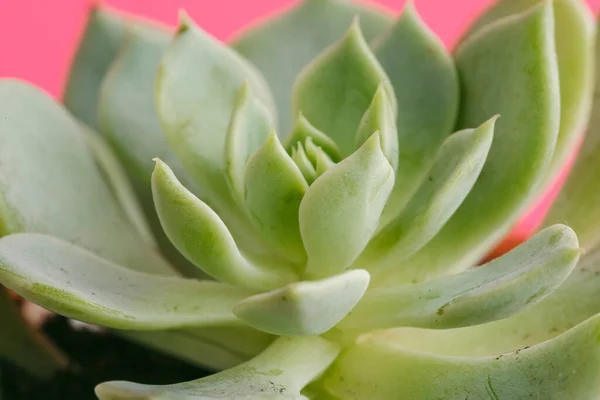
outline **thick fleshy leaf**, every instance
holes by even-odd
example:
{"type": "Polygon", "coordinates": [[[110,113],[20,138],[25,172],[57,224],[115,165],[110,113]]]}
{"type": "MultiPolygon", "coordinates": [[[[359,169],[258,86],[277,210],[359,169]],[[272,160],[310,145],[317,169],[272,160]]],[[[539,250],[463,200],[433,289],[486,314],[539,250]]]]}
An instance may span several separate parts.
{"type": "Polygon", "coordinates": [[[362,33],[357,20],[355,20],[345,37],[329,48],[306,67],[295,82],[293,96],[293,109],[296,115],[300,112],[318,129],[324,132],[335,141],[344,157],[355,150],[355,136],[362,117],[369,107],[379,86],[382,85],[391,102],[394,115],[396,111],[396,97],[387,76],[368,46],[362,33]]]}
{"type": "Polygon", "coordinates": [[[276,134],[272,131],[265,143],[251,157],[248,161],[245,172],[245,202],[252,219],[256,224],[258,232],[284,256],[296,264],[303,266],[306,261],[306,256],[299,228],[299,207],[308,185],[301,172],[280,143],[276,134]]]}
{"type": "Polygon", "coordinates": [[[21,82],[6,80],[0,82],[0,172],[0,209],[1,233],[33,232],[44,233],[62,238],[121,265],[141,271],[173,275],[173,269],[140,236],[102,176],[102,172],[95,163],[80,125],[67,114],[66,110],[41,91],[21,82]]]}
{"type": "Polygon", "coordinates": [[[64,95],[64,101],[65,105],[73,115],[94,129],[98,129],[98,100],[101,83],[110,66],[116,58],[126,35],[127,23],[125,17],[118,14],[105,7],[94,6],[88,17],[85,30],[68,75],[68,79],[64,95]]]}
{"type": "Polygon", "coordinates": [[[467,196],[475,183],[482,169],[492,143],[496,116],[478,128],[457,132],[446,139],[426,179],[406,206],[393,220],[375,235],[357,262],[357,265],[363,265],[370,270],[379,271],[398,266],[406,258],[422,247],[438,233],[467,196]]]}
{"type": "Polygon", "coordinates": [[[304,178],[308,185],[312,184],[317,177],[315,166],[314,166],[306,153],[303,143],[297,143],[295,147],[292,149],[291,156],[292,159],[298,168],[301,172],[304,178]]]}
{"type": "MultiPolygon", "coordinates": [[[[593,109],[586,136],[575,164],[566,183],[554,203],[544,223],[549,224],[556,222],[566,222],[576,230],[580,238],[581,246],[588,251],[596,247],[600,241],[600,182],[598,178],[600,172],[600,101],[597,95],[593,103],[593,109]]],[[[600,40],[598,40],[596,51],[596,69],[600,68],[600,40]]],[[[600,79],[596,79],[595,91],[600,94],[600,79]]]]}
{"type": "Polygon", "coordinates": [[[377,90],[369,107],[362,118],[360,122],[356,136],[356,148],[360,147],[374,132],[379,132],[383,152],[395,172],[398,164],[398,132],[396,126],[396,118],[392,104],[384,85],[382,83],[377,90]]]}
{"type": "Polygon", "coordinates": [[[376,230],[382,210],[393,186],[394,176],[392,167],[382,152],[379,133],[375,133],[353,154],[331,168],[310,186],[300,205],[300,229],[308,257],[308,264],[305,272],[306,276],[319,278],[340,273],[349,267],[352,262],[359,256],[376,230]]]}
{"type": "Polygon", "coordinates": [[[108,185],[111,189],[115,197],[133,226],[137,229],[138,234],[151,246],[157,246],[149,226],[146,220],[141,206],[125,171],[102,137],[99,136],[82,124],[81,129],[84,135],[90,150],[108,185]]]}
{"type": "Polygon", "coordinates": [[[560,112],[558,75],[554,42],[552,3],[545,2],[526,13],[499,21],[482,30],[461,45],[457,52],[457,63],[463,91],[459,122],[459,128],[476,126],[496,113],[502,115],[495,128],[494,140],[485,165],[477,182],[468,196],[441,231],[431,242],[404,263],[411,273],[404,276],[398,269],[398,279],[421,280],[425,277],[463,270],[477,262],[508,230],[537,193],[545,177],[552,158],[558,132],[560,112]]]}
{"type": "Polygon", "coordinates": [[[167,47],[171,37],[168,31],[147,23],[137,22],[130,25],[120,53],[102,83],[98,112],[100,132],[106,137],[130,175],[143,182],[150,184],[151,173],[154,167],[153,158],[159,157],[169,163],[188,186],[190,181],[174,155],[170,150],[155,109],[154,92],[154,83],[161,58],[167,47]]]}
{"type": "MultiPolygon", "coordinates": [[[[410,348],[412,352],[419,350],[438,354],[444,357],[477,358],[493,357],[500,361],[509,353],[540,344],[550,343],[560,335],[589,318],[597,319],[600,312],[600,252],[596,251],[584,256],[566,282],[542,301],[528,309],[509,318],[477,326],[446,330],[412,329],[408,328],[394,329],[384,331],[387,338],[410,348]]],[[[587,398],[595,398],[595,396],[578,396],[575,392],[558,399],[587,398]]],[[[585,360],[590,359],[594,347],[588,346],[585,360]]],[[[575,355],[571,347],[563,351],[570,356],[575,355]]],[[[562,377],[573,376],[572,371],[562,377]]],[[[540,395],[540,399],[553,398],[540,395]]],[[[545,364],[541,362],[540,369],[545,364]]],[[[575,364],[580,360],[574,359],[575,364]]]]}
{"type": "Polygon", "coordinates": [[[338,161],[341,159],[340,153],[335,142],[324,133],[317,129],[300,113],[296,121],[296,124],[292,132],[285,141],[285,147],[289,154],[291,153],[293,148],[299,143],[303,145],[309,137],[315,145],[322,148],[333,160],[338,161]]]}
{"type": "Polygon", "coordinates": [[[250,156],[263,145],[273,128],[271,119],[268,110],[252,93],[249,85],[245,82],[239,92],[239,96],[228,128],[225,145],[226,175],[233,197],[243,208],[245,201],[245,178],[246,164],[250,156]]]}
{"type": "Polygon", "coordinates": [[[329,168],[335,165],[335,163],[324,150],[320,147],[316,149],[315,159],[316,157],[315,166],[316,176],[318,177],[325,173],[329,168]]]}
{"type": "Polygon", "coordinates": [[[317,281],[306,281],[294,283],[280,289],[250,297],[237,304],[233,310],[236,316],[252,326],[266,332],[282,336],[309,336],[321,334],[329,330],[346,316],[353,309],[363,296],[369,284],[369,273],[364,270],[352,270],[345,273],[317,281]]]}
{"type": "Polygon", "coordinates": [[[232,220],[238,219],[225,175],[226,165],[225,152],[226,134],[233,110],[237,102],[239,91],[245,81],[259,100],[272,109],[272,99],[262,78],[252,66],[229,48],[198,28],[184,13],[175,37],[169,46],[160,65],[156,83],[156,97],[158,114],[171,147],[188,171],[205,193],[208,202],[217,207],[220,214],[234,213],[232,220]]]}
{"type": "Polygon", "coordinates": [[[114,332],[118,335],[153,349],[161,351],[199,366],[217,371],[233,367],[252,358],[264,350],[274,340],[273,336],[244,325],[245,326],[213,326],[174,330],[140,331],[125,331],[121,330],[114,332]]]}
{"type": "Polygon", "coordinates": [[[451,355],[471,354],[476,356],[505,353],[552,339],[587,319],[600,313],[600,252],[584,255],[575,270],[562,285],[542,301],[528,309],[511,317],[482,325],[448,330],[421,330],[413,337],[412,330],[401,329],[389,331],[389,334],[402,336],[408,331],[413,340],[412,345],[419,346],[423,345],[432,348],[436,351],[451,355]],[[415,341],[416,336],[421,340],[415,341]]]}
{"type": "Polygon", "coordinates": [[[287,338],[283,337],[278,339],[262,353],[253,359],[239,366],[199,380],[178,384],[162,386],[145,385],[128,382],[109,382],[99,385],[96,389],[96,393],[101,400],[141,400],[162,399],[231,400],[307,400],[300,393],[303,387],[322,373],[333,361],[339,352],[338,346],[320,337],[287,338]]]}
{"type": "Polygon", "coordinates": [[[236,324],[236,318],[231,312],[231,307],[252,292],[215,282],[156,275],[139,272],[122,267],[81,248],[55,237],[32,233],[4,236],[0,241],[0,281],[9,288],[24,297],[56,313],[87,322],[114,328],[147,330],[195,326],[208,326],[218,324],[236,324]]]}
{"type": "Polygon", "coordinates": [[[512,251],[480,268],[418,284],[395,285],[371,290],[347,318],[337,326],[341,329],[349,329],[362,332],[377,329],[406,326],[442,329],[481,324],[505,318],[539,302],[561,285],[573,270],[581,254],[575,233],[566,226],[557,225],[546,229],[512,251]]]}
{"type": "MultiPolygon", "coordinates": [[[[452,58],[439,40],[420,19],[411,2],[407,2],[402,14],[388,32],[375,42],[373,46],[375,54],[388,76],[394,88],[398,105],[397,127],[399,156],[395,187],[384,211],[383,221],[389,220],[403,207],[424,179],[443,141],[453,130],[455,126],[459,101],[459,91],[456,69],[452,58]]],[[[477,122],[474,126],[481,124],[483,120],[477,122]]]]}
{"type": "Polygon", "coordinates": [[[391,17],[378,10],[344,0],[304,0],[299,6],[288,12],[250,30],[233,42],[234,48],[256,65],[265,76],[273,92],[278,109],[281,131],[288,132],[292,129],[294,116],[291,112],[290,103],[294,81],[301,70],[327,47],[343,36],[354,18],[358,16],[366,39],[370,41],[391,24],[391,17]]]}
{"type": "Polygon", "coordinates": [[[25,322],[19,310],[13,302],[4,288],[0,286],[0,319],[2,322],[2,328],[0,328],[0,359],[7,360],[17,365],[31,373],[42,378],[49,378],[60,369],[66,366],[67,361],[61,353],[46,339],[25,322]]]}
{"type": "MultiPolygon", "coordinates": [[[[555,152],[547,177],[548,183],[552,182],[556,175],[563,166],[567,158],[574,150],[579,143],[585,131],[585,127],[589,119],[594,90],[594,58],[595,26],[593,14],[585,2],[577,0],[553,0],[555,27],[555,35],[560,81],[561,108],[560,119],[560,129],[555,152]]],[[[543,0],[500,0],[476,22],[471,32],[476,32],[484,26],[506,16],[522,12],[539,3],[543,0]]]]}
{"type": "Polygon", "coordinates": [[[167,165],[157,159],[157,164],[152,177],[152,186],[156,208],[162,225],[171,242],[192,262],[211,276],[227,283],[260,290],[267,290],[282,286],[296,279],[296,275],[289,265],[283,264],[265,266],[254,262],[243,255],[237,247],[235,242],[225,225],[216,213],[181,184],[167,165]]]}
{"type": "Polygon", "coordinates": [[[162,230],[154,207],[150,185],[152,171],[154,167],[153,158],[159,157],[171,166],[181,181],[202,199],[202,193],[182,167],[179,161],[170,149],[156,113],[154,97],[154,83],[160,60],[168,44],[170,37],[167,31],[145,22],[133,22],[128,28],[128,32],[118,57],[111,67],[102,83],[99,102],[99,129],[128,173],[152,230],[162,252],[185,276],[202,277],[203,273],[185,259],[172,245],[162,230]]]}
{"type": "MultiPolygon", "coordinates": [[[[389,330],[363,336],[348,351],[344,352],[328,372],[325,384],[327,389],[336,396],[348,400],[377,400],[400,399],[423,400],[437,399],[452,400],[477,399],[542,399],[546,400],[595,399],[600,395],[600,381],[597,376],[600,365],[600,316],[596,316],[552,340],[505,354],[486,354],[482,356],[474,356],[465,348],[459,349],[458,354],[446,354],[424,346],[415,349],[413,341],[421,340],[418,336],[423,330],[406,331],[405,337],[390,335],[389,330]]],[[[471,346],[475,346],[471,338],[465,336],[465,342],[471,341],[471,346]]],[[[431,343],[434,347],[439,346],[439,342],[431,343]]]]}

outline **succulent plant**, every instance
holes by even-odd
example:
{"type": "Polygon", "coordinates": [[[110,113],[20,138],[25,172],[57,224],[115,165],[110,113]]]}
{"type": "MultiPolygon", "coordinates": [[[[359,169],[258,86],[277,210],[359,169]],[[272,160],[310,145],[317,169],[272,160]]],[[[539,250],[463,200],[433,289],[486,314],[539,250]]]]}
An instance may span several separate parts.
{"type": "Polygon", "coordinates": [[[39,90],[11,79],[0,82],[0,227],[0,283],[55,313],[110,328],[128,338],[223,372],[195,381],[162,386],[107,381],[95,390],[100,399],[543,399],[593,399],[600,395],[600,265],[595,248],[600,240],[597,146],[600,130],[592,117],[583,151],[542,230],[512,251],[479,267],[478,263],[552,181],[581,141],[594,105],[595,27],[589,10],[577,0],[503,0],[486,13],[450,56],[409,3],[395,22],[383,13],[337,0],[305,0],[300,6],[240,36],[230,48],[199,29],[184,12],[173,38],[166,29],[104,9],[93,11],[71,71],[63,108],[39,90]]]}

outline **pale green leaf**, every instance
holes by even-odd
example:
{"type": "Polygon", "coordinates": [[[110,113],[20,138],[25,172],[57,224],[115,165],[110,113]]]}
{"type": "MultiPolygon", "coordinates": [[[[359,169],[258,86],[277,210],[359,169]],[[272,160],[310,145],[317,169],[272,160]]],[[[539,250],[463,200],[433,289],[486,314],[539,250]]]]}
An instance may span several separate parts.
{"type": "Polygon", "coordinates": [[[235,40],[233,44],[234,48],[251,61],[263,72],[273,92],[278,109],[281,130],[288,133],[292,128],[295,115],[292,114],[290,104],[293,83],[301,70],[327,47],[343,36],[354,18],[358,16],[366,38],[369,42],[389,26],[392,18],[379,10],[345,0],[303,0],[299,6],[284,14],[270,19],[265,23],[253,28],[235,40]]]}
{"type": "Polygon", "coordinates": [[[156,98],[158,114],[172,149],[206,195],[206,199],[212,204],[219,207],[219,213],[232,212],[233,203],[225,175],[226,162],[225,155],[226,134],[233,110],[236,104],[239,90],[245,81],[259,99],[272,109],[272,99],[263,80],[250,64],[229,48],[198,28],[186,15],[182,14],[180,25],[161,62],[156,81],[156,98]]]}
{"type": "MultiPolygon", "coordinates": [[[[455,126],[459,101],[459,90],[456,70],[454,62],[441,42],[422,21],[409,0],[394,26],[373,44],[374,52],[393,85],[397,99],[398,107],[397,123],[399,156],[395,187],[384,211],[383,221],[387,221],[398,213],[408,201],[424,179],[443,141],[453,130],[455,126]]],[[[483,123],[482,119],[472,126],[483,123]]],[[[484,118],[491,118],[493,112],[484,118]]]]}
{"type": "Polygon", "coordinates": [[[0,81],[0,174],[0,234],[24,232],[45,233],[62,238],[119,264],[137,270],[165,274],[174,274],[173,270],[146,241],[142,239],[105,181],[78,123],[69,116],[65,109],[56,103],[47,95],[25,83],[11,80],[0,81]]]}
{"type": "Polygon", "coordinates": [[[251,216],[257,227],[257,231],[286,258],[299,265],[303,266],[306,261],[306,255],[300,234],[298,213],[301,200],[308,189],[308,185],[301,172],[282,146],[279,141],[276,134],[272,131],[265,143],[249,158],[245,172],[245,204],[251,216]]]}
{"type": "Polygon", "coordinates": [[[292,132],[287,138],[284,146],[289,153],[291,153],[293,148],[299,143],[303,145],[305,144],[307,139],[310,138],[315,145],[322,148],[333,160],[338,161],[341,159],[340,153],[334,141],[324,133],[317,129],[300,113],[296,121],[296,124],[292,132]]]}
{"type": "Polygon", "coordinates": [[[377,329],[406,326],[442,329],[481,324],[505,318],[541,301],[563,283],[575,267],[581,253],[575,233],[566,226],[557,225],[546,229],[507,254],[476,269],[418,284],[393,285],[371,290],[346,319],[339,324],[337,328],[363,332],[377,329]]]}
{"type": "Polygon", "coordinates": [[[422,249],[403,263],[411,269],[410,276],[399,277],[420,280],[424,277],[463,270],[477,262],[499,240],[504,236],[538,192],[546,174],[553,155],[559,125],[560,113],[558,75],[554,42],[552,3],[545,2],[526,13],[499,21],[482,30],[460,46],[457,51],[457,62],[462,88],[462,101],[459,119],[459,128],[476,126],[497,113],[502,117],[496,124],[493,143],[480,177],[470,193],[439,234],[422,249]]]}
{"type": "Polygon", "coordinates": [[[315,157],[316,161],[315,170],[317,178],[318,177],[325,173],[329,168],[335,165],[335,163],[323,149],[319,147],[316,151],[315,157]]]}
{"type": "Polygon", "coordinates": [[[289,284],[285,287],[269,292],[256,295],[243,300],[234,307],[233,311],[236,316],[250,325],[263,331],[282,336],[308,336],[321,334],[329,330],[346,316],[358,303],[367,289],[369,282],[369,275],[367,271],[361,270],[353,270],[318,281],[306,281],[289,284]]]}
{"type": "MultiPolygon", "coordinates": [[[[585,128],[590,116],[594,90],[594,46],[596,29],[593,14],[587,4],[580,0],[553,0],[555,27],[555,37],[560,79],[561,110],[560,117],[560,128],[555,153],[550,167],[547,172],[547,182],[551,183],[568,158],[576,148],[585,132],[585,128]]],[[[473,25],[472,32],[476,32],[484,26],[498,19],[524,11],[539,3],[543,0],[500,0],[473,25]]]]}
{"type": "MultiPolygon", "coordinates": [[[[379,400],[400,399],[423,400],[437,399],[452,400],[477,399],[530,399],[551,400],[596,399],[600,394],[600,381],[597,376],[600,365],[600,316],[596,316],[550,341],[519,349],[503,354],[487,354],[483,356],[472,356],[468,350],[455,355],[440,354],[429,348],[415,348],[408,335],[418,341],[423,330],[406,331],[406,338],[381,331],[361,337],[354,346],[345,352],[327,372],[325,386],[334,396],[347,400],[379,400]]],[[[466,335],[465,342],[471,341],[470,347],[474,347],[478,344],[466,335]]]]}
{"type": "Polygon", "coordinates": [[[87,18],[85,29],[70,69],[64,95],[64,101],[65,105],[73,115],[94,129],[98,129],[98,100],[101,83],[110,66],[116,58],[119,52],[126,34],[127,24],[125,17],[116,13],[104,6],[93,6],[87,18]]]}
{"type": "Polygon", "coordinates": [[[49,378],[68,364],[66,358],[49,341],[26,322],[17,307],[13,302],[4,288],[0,286],[0,318],[2,325],[0,332],[0,358],[11,362],[40,378],[49,378]]]}
{"type": "Polygon", "coordinates": [[[180,252],[196,265],[211,276],[227,283],[260,290],[269,290],[286,284],[296,279],[296,275],[289,265],[283,263],[275,265],[265,265],[253,262],[241,253],[226,226],[215,212],[195,196],[180,183],[167,165],[158,159],[152,178],[152,187],[155,203],[159,218],[167,236],[180,252]]]}
{"type": "MultiPolygon", "coordinates": [[[[600,89],[600,79],[596,79],[595,90],[596,94],[593,103],[593,108],[588,129],[576,162],[565,184],[546,218],[545,224],[550,224],[554,222],[566,222],[577,231],[580,238],[581,246],[588,251],[596,247],[600,241],[600,180],[598,179],[600,172],[600,103],[598,96],[600,89]]],[[[600,39],[596,49],[596,71],[600,66],[600,39]]]]}
{"type": "Polygon", "coordinates": [[[155,108],[154,83],[160,60],[169,42],[170,36],[166,30],[144,22],[135,22],[130,25],[121,50],[102,83],[99,102],[99,129],[128,173],[162,253],[181,271],[187,276],[203,277],[203,273],[181,256],[166,237],[161,227],[154,207],[150,185],[152,171],[154,167],[153,158],[159,157],[170,165],[182,182],[198,196],[202,198],[202,193],[182,167],[179,161],[170,149],[160,124],[155,108]]]}
{"type": "MultiPolygon", "coordinates": [[[[98,108],[100,132],[104,135],[131,176],[149,185],[154,164],[152,158],[159,157],[169,163],[186,184],[190,185],[191,181],[170,149],[166,138],[163,132],[155,109],[154,84],[160,61],[171,39],[169,32],[156,26],[143,22],[134,22],[129,28],[121,50],[102,83],[98,108]]],[[[199,188],[194,188],[196,194],[199,188]]]]}
{"type": "Polygon", "coordinates": [[[133,226],[137,229],[138,234],[151,246],[156,246],[155,240],[133,188],[126,173],[116,157],[112,152],[107,143],[102,138],[82,124],[81,129],[90,150],[105,178],[115,197],[133,226]]]}
{"type": "Polygon", "coordinates": [[[255,356],[264,350],[273,340],[273,336],[244,325],[238,326],[212,326],[174,330],[140,331],[115,331],[116,334],[155,350],[161,351],[196,365],[213,370],[221,370],[233,367],[255,356]]]}
{"type": "Polygon", "coordinates": [[[360,122],[356,136],[356,148],[360,147],[373,133],[378,131],[380,135],[382,150],[395,172],[398,165],[398,132],[396,126],[396,118],[392,104],[384,85],[380,84],[369,107],[363,116],[360,122]]]}
{"type": "Polygon", "coordinates": [[[410,341],[410,346],[427,348],[439,353],[456,356],[467,355],[480,356],[501,354],[550,340],[589,318],[600,313],[600,252],[584,255],[574,271],[561,286],[543,300],[522,312],[505,319],[477,326],[446,330],[399,329],[389,331],[390,336],[397,336],[410,341]]]}
{"type": "Polygon", "coordinates": [[[426,180],[420,186],[413,197],[397,216],[374,236],[356,265],[364,265],[367,269],[378,272],[392,268],[401,268],[402,261],[428,243],[443,227],[469,193],[476,181],[482,169],[492,143],[494,128],[497,117],[494,117],[478,128],[458,132],[447,138],[438,154],[426,180]]]}
{"type": "Polygon", "coordinates": [[[311,137],[307,137],[305,142],[304,147],[306,154],[314,168],[315,172],[315,179],[324,173],[327,169],[335,164],[325,151],[314,143],[311,137]]]}
{"type": "Polygon", "coordinates": [[[358,21],[356,19],[345,36],[310,63],[301,73],[294,84],[293,99],[293,109],[296,116],[300,112],[318,129],[324,132],[335,141],[344,157],[355,150],[355,135],[363,115],[369,107],[379,86],[382,84],[391,102],[394,115],[396,111],[396,97],[387,76],[366,42],[360,29],[358,21]]]}
{"type": "Polygon", "coordinates": [[[317,177],[315,166],[314,166],[306,153],[303,143],[297,143],[295,147],[292,149],[291,156],[292,159],[298,168],[301,172],[304,178],[308,185],[312,184],[317,177]]]}
{"type": "Polygon", "coordinates": [[[250,156],[263,145],[273,128],[271,119],[268,110],[253,94],[246,81],[239,91],[237,102],[234,108],[225,139],[226,175],[233,197],[243,209],[245,201],[245,178],[246,164],[250,156]]]}
{"type": "Polygon", "coordinates": [[[122,329],[149,330],[196,326],[205,326],[238,323],[231,311],[232,306],[253,292],[220,283],[149,274],[128,269],[115,264],[79,247],[52,236],[33,233],[23,233],[6,236],[0,239],[0,281],[7,287],[24,297],[54,312],[89,323],[122,329]]]}
{"type": "Polygon", "coordinates": [[[392,167],[382,152],[379,135],[375,133],[355,153],[329,169],[310,186],[300,205],[300,229],[308,257],[308,263],[305,274],[310,277],[324,277],[342,272],[359,256],[376,230],[382,210],[393,186],[394,176],[392,167]]]}
{"type": "Polygon", "coordinates": [[[208,400],[308,400],[299,393],[304,386],[321,374],[332,363],[339,352],[338,346],[320,337],[284,338],[278,339],[261,354],[244,364],[208,377],[189,382],[162,386],[145,385],[128,382],[109,382],[99,385],[96,389],[96,393],[101,400],[148,400],[157,399],[166,400],[185,399],[208,400]]]}

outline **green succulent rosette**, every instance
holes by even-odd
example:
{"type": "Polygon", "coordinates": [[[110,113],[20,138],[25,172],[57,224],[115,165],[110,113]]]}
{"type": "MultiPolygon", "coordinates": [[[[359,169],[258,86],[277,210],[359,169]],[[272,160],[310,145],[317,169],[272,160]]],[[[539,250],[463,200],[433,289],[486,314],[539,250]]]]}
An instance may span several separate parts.
{"type": "Polygon", "coordinates": [[[164,386],[105,382],[95,389],[99,399],[313,399],[317,400],[412,399],[594,399],[600,395],[600,265],[595,248],[600,240],[596,150],[599,132],[594,116],[595,27],[589,10],[577,0],[503,0],[481,17],[451,56],[408,4],[395,22],[383,12],[337,0],[306,0],[297,7],[241,35],[230,48],[204,32],[183,12],[174,35],[163,28],[101,8],[92,13],[69,78],[64,107],[28,84],[6,79],[0,86],[0,283],[24,297],[67,317],[107,327],[132,340],[222,372],[194,381],[164,386]],[[582,153],[542,230],[512,251],[483,265],[477,265],[554,178],[567,157],[579,144],[592,114],[582,153]]]}

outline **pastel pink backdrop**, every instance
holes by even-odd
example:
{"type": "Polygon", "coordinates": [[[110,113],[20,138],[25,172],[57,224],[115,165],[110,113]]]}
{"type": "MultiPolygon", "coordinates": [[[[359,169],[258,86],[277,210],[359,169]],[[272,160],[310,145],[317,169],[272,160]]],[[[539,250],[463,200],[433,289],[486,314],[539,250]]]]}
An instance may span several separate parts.
{"type": "MultiPolygon", "coordinates": [[[[18,77],[29,81],[43,88],[56,97],[60,99],[68,66],[85,22],[85,17],[94,0],[0,0],[0,77],[18,77]]],[[[176,24],[178,10],[184,7],[200,26],[220,39],[227,40],[249,24],[293,6],[298,1],[292,0],[104,0],[106,4],[125,11],[162,21],[171,26],[176,24]]],[[[495,0],[414,0],[421,17],[451,49],[470,22],[495,0]]],[[[540,203],[522,219],[509,239],[497,251],[504,251],[531,234],[539,224],[566,175],[564,172],[540,203]]],[[[405,0],[363,0],[368,3],[375,4],[396,14],[402,9],[405,0]]],[[[587,0],[595,13],[600,7],[600,0],[587,0]]]]}

